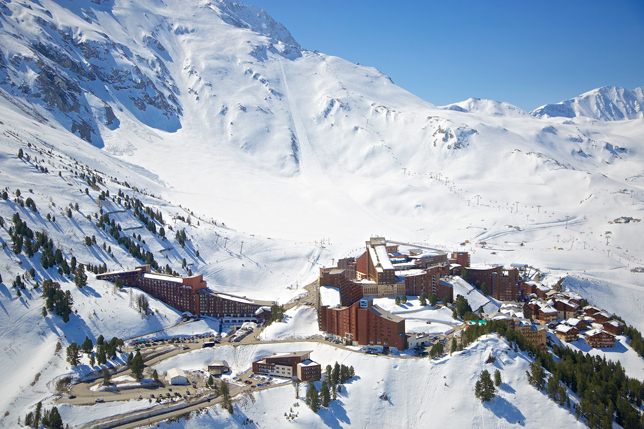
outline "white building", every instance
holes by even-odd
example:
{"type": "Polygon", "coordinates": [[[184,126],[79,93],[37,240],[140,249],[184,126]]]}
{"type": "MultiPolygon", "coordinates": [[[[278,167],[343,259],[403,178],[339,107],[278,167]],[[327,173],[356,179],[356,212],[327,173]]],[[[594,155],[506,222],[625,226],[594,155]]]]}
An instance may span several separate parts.
{"type": "Polygon", "coordinates": [[[173,368],[168,370],[166,376],[166,381],[172,385],[184,385],[188,384],[188,380],[183,370],[179,368],[173,368]]]}

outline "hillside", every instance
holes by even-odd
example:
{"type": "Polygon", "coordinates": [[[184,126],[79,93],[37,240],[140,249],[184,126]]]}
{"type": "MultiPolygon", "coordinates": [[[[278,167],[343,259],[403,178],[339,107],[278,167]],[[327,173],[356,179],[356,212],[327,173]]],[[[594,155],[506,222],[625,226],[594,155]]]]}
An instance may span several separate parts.
{"type": "MultiPolygon", "coordinates": [[[[633,91],[611,87],[599,88],[573,99],[527,113],[507,103],[473,98],[446,106],[435,106],[399,88],[376,69],[301,48],[286,29],[260,9],[233,1],[44,0],[0,3],[0,183],[8,198],[1,200],[0,255],[0,355],[9,387],[0,394],[1,425],[12,425],[40,400],[52,401],[58,379],[90,372],[89,362],[72,370],[65,361],[65,348],[73,341],[115,336],[125,339],[172,327],[181,320],[178,312],[151,298],[152,317],[145,318],[130,304],[130,296],[89,273],[87,286],[77,289],[62,260],[114,271],[154,261],[160,271],[202,274],[213,290],[284,303],[304,293],[302,287],[316,279],[320,268],[357,251],[372,234],[443,249],[470,251],[474,264],[527,264],[541,270],[550,285],[565,277],[564,285],[643,331],[644,275],[630,270],[644,265],[644,245],[641,240],[644,211],[644,124],[641,87],[633,91]],[[15,213],[35,233],[47,234],[55,263],[44,267],[42,246],[30,258],[26,246],[14,253],[15,213]],[[56,281],[74,300],[69,323],[52,313],[42,316],[44,279],[56,281]],[[18,275],[25,288],[11,286],[18,275]],[[185,231],[185,243],[175,234],[185,231]]],[[[561,426],[576,425],[573,416],[524,383],[528,356],[507,352],[505,342],[494,337],[474,344],[471,352],[438,361],[377,358],[315,345],[322,358],[377,368],[350,386],[345,405],[316,416],[302,406],[300,425],[363,426],[377,422],[421,426],[428,420],[447,423],[456,420],[479,427],[521,425],[541,428],[552,415],[561,426]],[[488,353],[498,353],[509,380],[501,398],[489,407],[480,404],[470,391],[488,353]],[[373,383],[392,393],[391,404],[372,398],[373,383]],[[424,403],[444,412],[422,410],[424,403]]],[[[241,416],[281,423],[286,406],[271,409],[273,395],[288,404],[293,398],[291,387],[256,394],[257,406],[240,405],[232,424],[218,408],[172,427],[243,425],[241,416]]],[[[317,334],[315,313],[299,306],[286,314],[307,326],[275,325],[263,334],[266,339],[299,338],[317,334]]],[[[88,421],[91,413],[72,406],[65,415],[88,421]]],[[[255,352],[234,357],[241,370],[255,352]]],[[[298,343],[265,346],[262,350],[299,347],[298,343]]]]}

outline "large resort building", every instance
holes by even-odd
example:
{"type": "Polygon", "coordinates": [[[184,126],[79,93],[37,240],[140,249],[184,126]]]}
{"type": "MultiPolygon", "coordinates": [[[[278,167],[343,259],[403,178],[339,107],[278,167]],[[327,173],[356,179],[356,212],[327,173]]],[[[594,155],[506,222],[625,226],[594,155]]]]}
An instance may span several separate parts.
{"type": "Polygon", "coordinates": [[[319,328],[349,344],[372,345],[402,349],[407,347],[404,319],[387,312],[365,297],[377,298],[382,297],[434,295],[441,301],[454,299],[459,294],[476,304],[477,308],[486,306],[490,299],[457,276],[462,274],[471,277],[471,281],[479,285],[485,284],[491,297],[500,300],[519,300],[523,294],[517,268],[490,267],[480,268],[471,268],[469,252],[453,252],[449,254],[442,250],[415,245],[389,241],[382,237],[374,237],[365,242],[365,251],[358,257],[340,259],[336,267],[321,268],[319,282],[321,289],[332,288],[338,291],[337,302],[318,302],[319,328]]]}
{"type": "Polygon", "coordinates": [[[130,270],[111,272],[97,275],[97,279],[114,282],[118,279],[122,280],[123,286],[136,287],[182,312],[187,312],[197,316],[207,316],[220,319],[223,324],[240,325],[245,322],[256,322],[266,319],[270,313],[271,302],[250,299],[213,291],[207,288],[207,284],[202,275],[197,275],[189,277],[181,277],[157,273],[152,273],[149,265],[143,265],[130,270]]]}
{"type": "Polygon", "coordinates": [[[441,300],[448,297],[452,298],[453,289],[449,283],[442,282],[440,279],[453,273],[459,273],[462,268],[469,266],[469,256],[467,252],[456,252],[449,259],[447,253],[440,250],[394,242],[389,242],[383,237],[374,237],[367,241],[365,250],[358,258],[347,258],[339,260],[337,266],[320,270],[321,299],[318,299],[318,319],[320,329],[348,344],[374,346],[401,350],[408,347],[404,319],[388,312],[374,304],[372,300],[364,297],[393,297],[403,295],[428,296],[435,294],[441,300]],[[337,297],[332,297],[333,293],[330,289],[337,290],[337,297]]]}

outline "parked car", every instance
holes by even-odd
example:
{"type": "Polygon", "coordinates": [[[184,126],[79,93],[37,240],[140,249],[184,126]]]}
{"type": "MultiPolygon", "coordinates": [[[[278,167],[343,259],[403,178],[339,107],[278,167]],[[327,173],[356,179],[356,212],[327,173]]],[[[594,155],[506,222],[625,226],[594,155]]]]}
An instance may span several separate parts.
{"type": "Polygon", "coordinates": [[[76,396],[72,394],[71,393],[68,397],[69,399],[73,399],[77,397],[76,396]]]}
{"type": "Polygon", "coordinates": [[[252,384],[252,381],[250,380],[246,380],[245,383],[248,384],[252,384]]]}
{"type": "Polygon", "coordinates": [[[103,403],[105,402],[103,398],[96,398],[95,401],[95,403],[103,403]]]}

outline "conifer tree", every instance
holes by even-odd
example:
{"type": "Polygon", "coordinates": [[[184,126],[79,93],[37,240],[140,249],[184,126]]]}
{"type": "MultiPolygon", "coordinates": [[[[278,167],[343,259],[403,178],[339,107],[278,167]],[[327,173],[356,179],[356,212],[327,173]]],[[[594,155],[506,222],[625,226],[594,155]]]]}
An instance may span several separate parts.
{"type": "Polygon", "coordinates": [[[79,354],[80,348],[75,342],[72,342],[67,348],[67,362],[72,366],[77,366],[79,363],[80,358],[79,354]]]}
{"type": "Polygon", "coordinates": [[[530,384],[539,390],[543,390],[546,384],[545,377],[545,372],[542,366],[537,362],[532,362],[530,365],[530,370],[526,372],[528,379],[529,384],[530,384]]]}
{"type": "Polygon", "coordinates": [[[42,415],[42,402],[38,402],[34,415],[33,422],[35,428],[38,428],[39,426],[42,415]]]}
{"type": "Polygon", "coordinates": [[[311,381],[308,388],[307,393],[307,403],[313,412],[318,413],[320,406],[320,400],[319,393],[313,382],[311,381]]]}
{"type": "Polygon", "coordinates": [[[429,301],[431,306],[434,307],[437,305],[438,301],[437,295],[433,294],[431,296],[430,294],[429,301]]]}
{"type": "Polygon", "coordinates": [[[420,305],[424,307],[425,305],[426,307],[427,303],[426,297],[424,293],[423,292],[420,296],[419,301],[420,301],[420,305]]]}
{"type": "Polygon", "coordinates": [[[141,354],[137,351],[135,356],[133,357],[132,362],[130,366],[132,373],[138,381],[142,378],[144,366],[143,360],[141,354]]]}
{"type": "Polygon", "coordinates": [[[325,379],[322,383],[320,393],[321,402],[323,407],[327,408],[329,406],[330,402],[330,394],[328,385],[326,380],[325,379]]]}
{"type": "Polygon", "coordinates": [[[332,383],[334,386],[338,384],[340,381],[340,366],[338,362],[336,360],[332,373],[332,383]]]}
{"type": "Polygon", "coordinates": [[[496,387],[500,386],[500,385],[502,382],[501,374],[499,370],[498,369],[495,371],[494,378],[494,383],[496,387]]]}
{"type": "Polygon", "coordinates": [[[59,429],[63,427],[63,424],[62,419],[57,409],[57,407],[54,407],[49,411],[48,416],[48,423],[47,427],[51,429],[59,429]]]}
{"type": "Polygon", "coordinates": [[[476,383],[475,388],[475,396],[480,399],[484,402],[488,402],[495,397],[495,387],[490,375],[488,371],[484,370],[481,374],[479,379],[476,383]]]}
{"type": "Polygon", "coordinates": [[[78,288],[81,288],[87,285],[87,276],[85,273],[84,265],[80,264],[77,269],[76,272],[75,279],[75,283],[78,288]]]}
{"type": "Polygon", "coordinates": [[[86,336],[85,340],[84,341],[81,346],[82,351],[85,353],[89,353],[91,352],[93,348],[93,344],[91,340],[86,336]]]}

